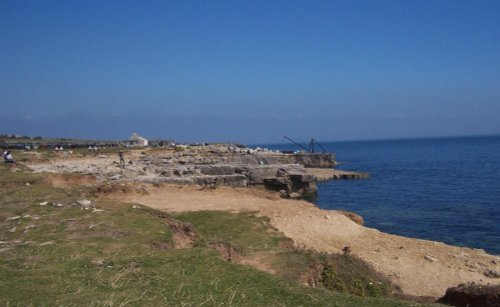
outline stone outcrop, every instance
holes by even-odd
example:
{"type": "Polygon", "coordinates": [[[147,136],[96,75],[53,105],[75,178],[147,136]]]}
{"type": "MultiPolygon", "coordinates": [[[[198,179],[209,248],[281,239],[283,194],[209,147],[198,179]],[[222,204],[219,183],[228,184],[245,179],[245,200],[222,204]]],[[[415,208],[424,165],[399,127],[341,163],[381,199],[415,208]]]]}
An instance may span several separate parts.
{"type": "Polygon", "coordinates": [[[458,307],[500,307],[500,285],[481,285],[472,283],[470,284],[463,284],[456,287],[448,288],[445,295],[436,302],[458,307]]]}
{"type": "Polygon", "coordinates": [[[300,154],[288,154],[279,156],[276,158],[279,163],[290,164],[299,164],[304,166],[307,168],[333,168],[335,165],[335,155],[328,153],[302,153],[300,154]]]}
{"type": "Polygon", "coordinates": [[[331,180],[352,179],[366,179],[371,177],[368,173],[363,173],[346,171],[338,170],[330,168],[305,168],[306,172],[314,176],[319,181],[331,180]]]}
{"type": "Polygon", "coordinates": [[[111,156],[101,156],[76,163],[72,161],[62,161],[48,165],[32,165],[35,171],[56,172],[69,172],[95,175],[98,180],[137,181],[156,183],[193,184],[206,185],[221,185],[238,187],[253,186],[262,186],[272,190],[281,191],[284,196],[297,195],[310,196],[315,194],[317,189],[315,176],[307,173],[306,167],[332,167],[335,163],[333,154],[286,154],[267,151],[257,151],[249,149],[234,149],[215,146],[208,146],[201,149],[186,149],[179,151],[173,151],[169,150],[153,152],[145,152],[136,156],[127,164],[121,165],[111,156]]]}

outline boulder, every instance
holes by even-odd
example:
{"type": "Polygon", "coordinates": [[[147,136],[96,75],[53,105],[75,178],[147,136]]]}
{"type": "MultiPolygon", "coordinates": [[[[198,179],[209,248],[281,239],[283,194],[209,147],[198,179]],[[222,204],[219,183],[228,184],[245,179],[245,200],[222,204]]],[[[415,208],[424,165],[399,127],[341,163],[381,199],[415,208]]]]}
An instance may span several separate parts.
{"type": "Polygon", "coordinates": [[[495,270],[489,270],[491,269],[487,270],[484,273],[485,276],[491,278],[500,278],[500,272],[499,272],[495,270]]]}
{"type": "Polygon", "coordinates": [[[344,210],[338,210],[338,212],[352,220],[354,222],[360,225],[364,225],[364,221],[363,217],[353,212],[348,211],[344,210]]]}
{"type": "Polygon", "coordinates": [[[77,200],[76,203],[77,205],[82,207],[87,208],[92,206],[92,202],[90,200],[84,199],[82,200],[77,200]]]}
{"type": "Polygon", "coordinates": [[[438,303],[459,307],[500,307],[500,285],[481,285],[473,283],[468,284],[462,284],[455,287],[448,288],[444,296],[437,300],[438,303]]]}

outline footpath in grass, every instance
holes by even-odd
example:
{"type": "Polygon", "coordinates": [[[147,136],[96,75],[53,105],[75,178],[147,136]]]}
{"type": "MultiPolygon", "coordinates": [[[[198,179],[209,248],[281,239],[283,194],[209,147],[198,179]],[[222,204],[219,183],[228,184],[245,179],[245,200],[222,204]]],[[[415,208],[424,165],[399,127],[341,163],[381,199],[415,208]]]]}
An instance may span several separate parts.
{"type": "MultiPolygon", "coordinates": [[[[234,214],[226,212],[195,212],[170,216],[145,207],[132,204],[91,199],[91,205],[76,202],[93,194],[90,187],[55,188],[44,183],[43,175],[17,171],[0,164],[0,304],[15,306],[83,305],[98,306],[156,306],[160,305],[181,306],[401,306],[417,305],[385,297],[384,287],[373,287],[380,290],[371,292],[363,287],[377,282],[376,276],[371,276],[353,291],[343,277],[338,277],[347,284],[333,291],[318,283],[316,288],[306,286],[308,279],[300,279],[321,266],[332,265],[329,272],[342,272],[332,266],[336,263],[326,255],[293,250],[289,240],[270,227],[265,219],[248,214],[234,214]],[[228,256],[227,251],[233,252],[233,257],[228,256]]],[[[328,276],[314,275],[322,280],[328,276]]]]}

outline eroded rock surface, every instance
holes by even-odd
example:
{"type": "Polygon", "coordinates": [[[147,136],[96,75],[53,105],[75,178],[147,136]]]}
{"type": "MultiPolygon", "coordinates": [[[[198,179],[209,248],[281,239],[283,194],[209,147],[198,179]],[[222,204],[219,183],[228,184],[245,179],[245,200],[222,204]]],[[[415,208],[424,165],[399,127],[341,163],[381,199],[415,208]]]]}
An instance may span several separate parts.
{"type": "Polygon", "coordinates": [[[121,166],[118,162],[118,156],[110,155],[101,155],[97,157],[64,159],[47,163],[28,165],[37,172],[64,172],[88,174],[95,175],[98,180],[138,181],[152,183],[164,183],[210,185],[218,185],[238,187],[253,186],[263,186],[274,191],[285,191],[286,195],[298,194],[305,196],[313,195],[317,192],[316,177],[306,172],[306,167],[332,167],[335,163],[333,155],[329,154],[286,154],[271,152],[258,152],[247,149],[232,150],[215,146],[208,146],[201,149],[185,149],[181,151],[170,150],[154,151],[138,153],[127,153],[129,162],[121,166]]]}
{"type": "Polygon", "coordinates": [[[481,285],[473,283],[469,284],[463,284],[453,287],[448,288],[445,295],[437,301],[440,303],[458,307],[500,307],[500,285],[481,285]]]}

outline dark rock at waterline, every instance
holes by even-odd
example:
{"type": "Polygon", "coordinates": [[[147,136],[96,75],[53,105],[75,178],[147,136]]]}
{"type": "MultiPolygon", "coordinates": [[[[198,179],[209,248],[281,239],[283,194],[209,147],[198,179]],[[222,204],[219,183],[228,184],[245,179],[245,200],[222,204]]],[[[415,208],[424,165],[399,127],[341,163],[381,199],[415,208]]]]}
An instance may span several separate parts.
{"type": "Polygon", "coordinates": [[[354,222],[360,225],[364,225],[364,221],[363,217],[353,212],[348,211],[344,210],[339,210],[337,211],[350,219],[354,222]]]}
{"type": "Polygon", "coordinates": [[[462,284],[455,287],[448,288],[445,295],[436,301],[439,303],[459,307],[500,307],[500,285],[481,285],[473,283],[468,284],[462,284]]]}

